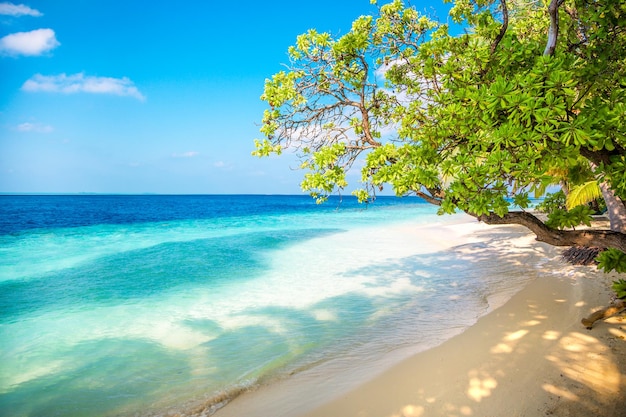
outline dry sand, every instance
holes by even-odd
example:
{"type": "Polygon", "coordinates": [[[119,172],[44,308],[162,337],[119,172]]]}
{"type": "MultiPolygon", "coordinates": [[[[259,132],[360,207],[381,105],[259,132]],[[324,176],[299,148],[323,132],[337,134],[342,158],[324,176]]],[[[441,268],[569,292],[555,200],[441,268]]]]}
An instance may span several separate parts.
{"type": "MultiPolygon", "coordinates": [[[[610,298],[610,283],[618,275],[604,274],[591,267],[576,267],[554,260],[554,250],[535,242],[527,236],[528,246],[534,248],[534,256],[552,256],[552,261],[546,268],[558,268],[550,274],[540,274],[506,303],[482,318],[463,333],[432,349],[419,353],[392,366],[371,380],[363,381],[355,388],[333,396],[332,383],[310,386],[296,376],[242,395],[217,413],[218,417],[238,416],[273,417],[451,417],[476,416],[480,417],[553,416],[626,416],[626,323],[622,314],[597,323],[592,330],[586,330],[579,321],[595,310],[607,305],[610,298]]],[[[499,235],[500,246],[505,247],[508,238],[519,238],[520,230],[509,226],[486,229],[473,225],[467,230],[483,241],[499,235]]],[[[450,310],[450,314],[462,315],[463,311],[450,310]]],[[[524,268],[524,260],[520,257],[520,268],[524,268]]],[[[494,256],[512,256],[497,252],[494,256]]]]}

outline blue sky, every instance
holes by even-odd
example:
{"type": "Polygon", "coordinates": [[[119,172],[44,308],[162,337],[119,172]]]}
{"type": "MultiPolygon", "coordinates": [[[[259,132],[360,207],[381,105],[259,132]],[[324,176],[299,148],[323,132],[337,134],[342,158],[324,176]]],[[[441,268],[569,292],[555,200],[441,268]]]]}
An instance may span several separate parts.
{"type": "Polygon", "coordinates": [[[221,1],[149,2],[110,0],[50,0],[8,3],[0,2],[0,192],[97,193],[228,193],[297,194],[303,172],[291,169],[297,164],[290,156],[259,159],[251,156],[254,138],[259,138],[258,125],[265,107],[260,100],[264,81],[287,63],[287,48],[294,43],[297,35],[311,28],[339,35],[348,31],[354,18],[375,12],[368,0],[318,0],[314,2],[272,1],[225,2],[221,1]]]}

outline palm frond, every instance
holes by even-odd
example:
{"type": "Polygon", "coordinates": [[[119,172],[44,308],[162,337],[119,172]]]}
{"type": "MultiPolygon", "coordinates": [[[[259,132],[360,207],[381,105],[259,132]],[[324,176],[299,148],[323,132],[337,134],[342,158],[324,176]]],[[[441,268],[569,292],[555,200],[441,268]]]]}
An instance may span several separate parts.
{"type": "Polygon", "coordinates": [[[572,187],[569,194],[567,196],[566,205],[568,210],[580,205],[584,205],[602,197],[602,193],[597,181],[593,180],[582,184],[572,187]]]}

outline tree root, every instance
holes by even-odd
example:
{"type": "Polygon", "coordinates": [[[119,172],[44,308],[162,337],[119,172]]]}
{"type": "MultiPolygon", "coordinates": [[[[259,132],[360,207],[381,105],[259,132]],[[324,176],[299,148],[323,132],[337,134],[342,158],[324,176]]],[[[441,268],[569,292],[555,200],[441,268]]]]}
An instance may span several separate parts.
{"type": "Polygon", "coordinates": [[[591,329],[596,321],[610,317],[621,312],[626,309],[626,300],[617,300],[606,308],[597,311],[593,313],[589,316],[581,320],[581,322],[587,329],[591,329]]]}

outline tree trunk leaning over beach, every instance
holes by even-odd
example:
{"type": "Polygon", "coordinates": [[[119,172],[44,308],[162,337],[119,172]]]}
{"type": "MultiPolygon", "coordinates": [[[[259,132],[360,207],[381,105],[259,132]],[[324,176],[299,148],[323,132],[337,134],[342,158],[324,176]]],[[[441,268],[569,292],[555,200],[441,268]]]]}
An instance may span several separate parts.
{"type": "Polygon", "coordinates": [[[622,199],[617,196],[606,182],[602,182],[599,184],[607,209],[607,214],[610,221],[610,229],[614,231],[622,232],[622,233],[626,232],[626,207],[622,199]]]}
{"type": "Polygon", "coordinates": [[[257,140],[254,154],[260,157],[292,148],[301,158],[301,168],[307,170],[301,187],[320,201],[348,186],[346,171],[359,165],[363,187],[353,193],[363,202],[375,198],[376,192],[390,185],[397,195],[415,194],[436,205],[442,214],[461,210],[489,224],[522,224],[534,232],[539,240],[558,246],[593,246],[606,249],[600,257],[600,267],[626,272],[626,234],[615,230],[575,230],[579,224],[589,224],[590,212],[583,206],[550,214],[545,222],[529,212],[530,198],[558,180],[551,172],[568,172],[571,185],[596,179],[605,183],[617,198],[626,199],[626,7],[618,2],[599,3],[589,0],[551,0],[548,6],[514,0],[474,2],[456,1],[449,16],[463,31],[432,20],[397,0],[380,7],[378,15],[357,18],[350,31],[336,40],[329,34],[312,30],[298,37],[295,45],[289,49],[289,67],[267,80],[262,98],[269,106],[263,116],[263,140],[257,140]]]}
{"type": "Polygon", "coordinates": [[[522,211],[520,212],[508,212],[503,217],[493,214],[475,216],[478,220],[490,225],[501,224],[516,224],[524,226],[530,230],[537,236],[537,240],[555,246],[579,246],[586,247],[615,248],[626,253],[626,239],[623,233],[610,230],[587,229],[579,230],[556,230],[548,226],[531,213],[522,211]]]}

